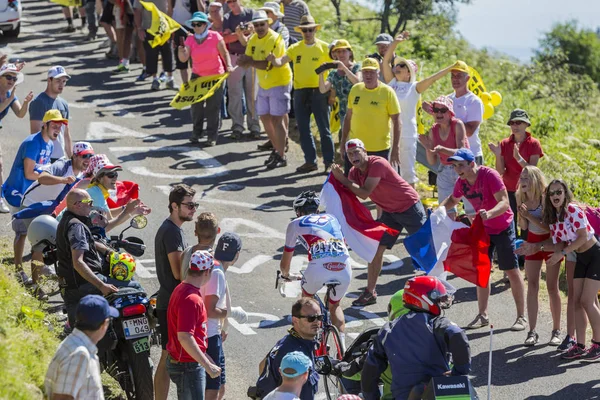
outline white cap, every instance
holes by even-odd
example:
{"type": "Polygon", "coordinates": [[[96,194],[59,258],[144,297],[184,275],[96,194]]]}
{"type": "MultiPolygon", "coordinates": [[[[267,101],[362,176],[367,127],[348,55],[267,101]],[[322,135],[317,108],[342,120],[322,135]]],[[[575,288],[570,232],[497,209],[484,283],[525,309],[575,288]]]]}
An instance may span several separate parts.
{"type": "Polygon", "coordinates": [[[66,77],[70,79],[71,77],[66,71],[64,67],[58,65],[51,67],[48,71],[48,78],[55,78],[66,77]]]}

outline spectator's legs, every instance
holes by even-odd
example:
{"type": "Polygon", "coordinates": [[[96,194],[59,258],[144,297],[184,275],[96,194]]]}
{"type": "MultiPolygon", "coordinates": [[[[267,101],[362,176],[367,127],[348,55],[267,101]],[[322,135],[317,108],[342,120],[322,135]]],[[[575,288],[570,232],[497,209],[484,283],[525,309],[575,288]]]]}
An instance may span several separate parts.
{"type": "Polygon", "coordinates": [[[154,378],[155,395],[154,400],[168,400],[168,395],[170,383],[170,380],[166,365],[168,353],[168,351],[162,350],[160,359],[156,368],[156,372],[154,378]]]}
{"type": "Polygon", "coordinates": [[[71,11],[70,7],[62,7],[62,11],[65,18],[67,22],[67,28],[63,29],[62,32],[74,32],[75,30],[73,26],[73,20],[71,11]]]}
{"type": "Polygon", "coordinates": [[[383,261],[383,255],[387,247],[384,245],[380,245],[372,261],[368,265],[367,285],[366,290],[371,294],[375,293],[376,285],[379,275],[382,269],[383,261]]]}
{"type": "Polygon", "coordinates": [[[525,268],[527,280],[527,309],[530,331],[534,331],[536,330],[539,305],[539,286],[542,264],[542,260],[525,260],[525,268]]]}
{"type": "MultiPolygon", "coordinates": [[[[239,67],[232,71],[227,80],[228,92],[228,98],[229,102],[228,107],[228,112],[232,120],[232,132],[241,134],[244,130],[244,126],[242,106],[243,80],[245,68],[239,67]]],[[[232,54],[231,59],[232,65],[236,65],[237,56],[232,54]]]]}
{"type": "Polygon", "coordinates": [[[294,100],[293,102],[296,121],[300,137],[300,142],[304,157],[305,163],[312,164],[316,164],[316,149],[310,126],[311,106],[311,95],[312,89],[295,89],[293,94],[294,100]]]}
{"type": "Polygon", "coordinates": [[[152,48],[149,43],[154,37],[146,32],[146,38],[144,41],[144,49],[146,57],[146,73],[156,79],[158,67],[158,62],[159,48],[152,48]]]}
{"type": "Polygon", "coordinates": [[[490,284],[488,282],[488,287],[484,288],[477,286],[477,296],[479,315],[483,316],[487,318],[488,314],[487,312],[490,294],[491,288],[490,284]]]}
{"type": "Polygon", "coordinates": [[[216,143],[218,138],[220,117],[220,109],[223,95],[222,97],[223,88],[219,87],[210,98],[207,99],[205,103],[205,113],[207,121],[207,135],[208,143],[206,144],[216,143]]]}
{"type": "Polygon", "coordinates": [[[577,343],[584,345],[586,342],[586,330],[588,321],[587,316],[582,304],[581,298],[583,291],[585,278],[579,278],[574,280],[573,286],[574,290],[574,305],[575,313],[576,335],[577,343]]]}
{"type": "Polygon", "coordinates": [[[192,133],[190,140],[196,144],[203,135],[203,125],[205,114],[204,110],[205,102],[198,102],[200,103],[195,103],[191,105],[191,112],[192,122],[193,126],[192,133]]]}
{"type": "Polygon", "coordinates": [[[88,37],[90,39],[95,39],[97,32],[98,28],[97,24],[96,9],[95,11],[96,5],[95,0],[86,0],[85,7],[85,12],[87,16],[88,28],[89,32],[88,37]]]}
{"type": "Polygon", "coordinates": [[[574,273],[576,261],[571,261],[565,260],[565,265],[567,280],[568,291],[567,308],[567,334],[572,337],[576,337],[576,315],[574,295],[574,273]]]}
{"type": "Polygon", "coordinates": [[[163,70],[168,76],[172,78],[172,74],[174,70],[174,57],[173,52],[172,41],[170,38],[166,43],[159,47],[159,51],[161,56],[163,70]]]}
{"type": "MultiPolygon", "coordinates": [[[[600,342],[600,310],[598,306],[598,293],[600,290],[600,281],[592,279],[586,278],[584,280],[582,294],[581,292],[580,302],[588,318],[592,331],[592,340],[596,342],[600,342]]],[[[594,268],[594,266],[590,266],[589,268],[594,268]]]]}
{"type": "Polygon", "coordinates": [[[323,159],[325,166],[333,164],[335,151],[334,148],[334,144],[330,129],[329,116],[330,117],[328,99],[328,94],[321,94],[318,89],[313,89],[311,99],[311,108],[320,134],[321,148],[323,159]]]}
{"type": "Polygon", "coordinates": [[[247,126],[251,133],[257,135],[259,134],[261,130],[259,121],[256,110],[256,100],[258,88],[257,79],[254,68],[247,68],[244,72],[245,81],[244,82],[244,89],[247,109],[246,118],[247,126]]]}

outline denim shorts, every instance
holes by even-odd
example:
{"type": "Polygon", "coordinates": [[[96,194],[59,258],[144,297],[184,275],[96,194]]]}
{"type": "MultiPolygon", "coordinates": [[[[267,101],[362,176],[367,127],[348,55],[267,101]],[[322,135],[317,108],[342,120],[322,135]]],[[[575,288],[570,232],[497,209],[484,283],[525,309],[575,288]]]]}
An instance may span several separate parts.
{"type": "Polygon", "coordinates": [[[519,268],[517,255],[515,254],[516,246],[515,242],[516,238],[515,234],[514,223],[511,223],[508,228],[498,234],[490,234],[490,242],[489,255],[491,260],[493,257],[493,250],[496,249],[498,259],[499,269],[505,271],[519,268]]]}
{"type": "Polygon", "coordinates": [[[266,115],[279,116],[283,116],[289,113],[291,106],[291,83],[288,85],[278,86],[268,89],[259,88],[256,103],[256,111],[259,116],[266,115]]]}
{"type": "Polygon", "coordinates": [[[398,231],[398,235],[393,236],[387,233],[384,234],[380,241],[380,245],[383,245],[390,249],[392,248],[403,229],[406,229],[407,233],[410,235],[418,231],[423,226],[427,219],[425,211],[421,202],[419,201],[405,211],[400,213],[390,213],[383,211],[381,216],[378,221],[384,223],[389,227],[398,231]]]}
{"type": "Polygon", "coordinates": [[[206,352],[206,354],[212,358],[216,365],[220,367],[222,372],[220,376],[216,378],[211,378],[207,372],[206,377],[206,390],[219,390],[221,386],[226,383],[225,366],[225,355],[224,357],[222,338],[220,334],[217,335],[214,335],[208,338],[208,346],[206,352]]]}

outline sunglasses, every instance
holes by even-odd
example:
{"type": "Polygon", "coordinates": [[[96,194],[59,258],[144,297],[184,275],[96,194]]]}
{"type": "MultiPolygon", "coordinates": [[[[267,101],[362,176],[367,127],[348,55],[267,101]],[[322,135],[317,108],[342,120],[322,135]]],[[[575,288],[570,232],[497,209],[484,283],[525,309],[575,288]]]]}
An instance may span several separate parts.
{"type": "Polygon", "coordinates": [[[108,177],[109,179],[113,179],[118,177],[118,172],[107,172],[109,173],[105,173],[104,176],[108,177]]]}
{"type": "Polygon", "coordinates": [[[266,23],[264,22],[260,22],[262,23],[253,23],[253,26],[256,27],[262,27],[266,25],[266,23]]]}
{"type": "Polygon", "coordinates": [[[323,321],[324,317],[323,315],[316,315],[304,316],[301,315],[296,317],[301,319],[304,318],[310,323],[312,323],[316,321],[323,321]]]}
{"type": "Polygon", "coordinates": [[[88,154],[90,153],[79,156],[83,159],[89,159],[95,154],[88,154]]]}
{"type": "Polygon", "coordinates": [[[448,108],[439,108],[433,107],[432,109],[433,113],[446,113],[448,110],[448,108]]]}
{"type": "Polygon", "coordinates": [[[79,203],[88,204],[91,208],[93,205],[94,201],[90,198],[88,199],[84,199],[79,201],[79,203]]]}
{"type": "Polygon", "coordinates": [[[8,81],[12,81],[16,82],[18,78],[17,76],[8,75],[4,75],[5,79],[8,81]]]}
{"type": "Polygon", "coordinates": [[[314,32],[315,29],[313,28],[305,28],[301,29],[301,32],[306,33],[310,33],[314,32]]]}
{"type": "Polygon", "coordinates": [[[552,191],[548,191],[548,195],[551,196],[559,196],[563,194],[563,190],[561,189],[557,189],[559,190],[552,191]]]}
{"type": "Polygon", "coordinates": [[[191,26],[194,27],[201,27],[205,25],[205,23],[203,22],[195,22],[191,23],[191,26]]]}
{"type": "Polygon", "coordinates": [[[181,203],[181,205],[183,205],[187,207],[187,208],[191,210],[193,209],[197,209],[199,207],[199,203],[191,202],[187,202],[189,203],[181,203]]]}
{"type": "Polygon", "coordinates": [[[508,124],[509,126],[516,125],[520,125],[524,122],[522,121],[509,121],[508,124]]]}
{"type": "Polygon", "coordinates": [[[406,64],[402,63],[398,64],[395,66],[401,68],[406,68],[407,66],[406,64]]]}

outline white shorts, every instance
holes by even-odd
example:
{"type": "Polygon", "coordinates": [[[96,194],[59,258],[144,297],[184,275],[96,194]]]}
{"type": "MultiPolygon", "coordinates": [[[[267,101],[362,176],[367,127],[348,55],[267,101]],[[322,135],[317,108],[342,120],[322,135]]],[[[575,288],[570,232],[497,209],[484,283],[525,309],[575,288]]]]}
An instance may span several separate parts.
{"type": "Polygon", "coordinates": [[[304,274],[301,284],[304,294],[311,296],[313,295],[324,286],[325,282],[332,280],[338,280],[341,284],[335,287],[335,295],[332,293],[330,300],[331,303],[337,303],[344,297],[349,287],[352,274],[349,255],[341,257],[330,257],[314,259],[310,262],[304,274]]]}

